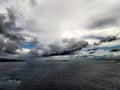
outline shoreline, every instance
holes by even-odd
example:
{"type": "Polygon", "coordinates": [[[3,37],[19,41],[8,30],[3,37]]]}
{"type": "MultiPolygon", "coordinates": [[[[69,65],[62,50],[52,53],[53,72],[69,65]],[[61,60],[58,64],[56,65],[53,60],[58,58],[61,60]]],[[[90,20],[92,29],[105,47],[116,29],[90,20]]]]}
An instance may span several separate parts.
{"type": "Polygon", "coordinates": [[[13,59],[10,59],[0,58],[0,62],[25,62],[26,60],[13,59]]]}

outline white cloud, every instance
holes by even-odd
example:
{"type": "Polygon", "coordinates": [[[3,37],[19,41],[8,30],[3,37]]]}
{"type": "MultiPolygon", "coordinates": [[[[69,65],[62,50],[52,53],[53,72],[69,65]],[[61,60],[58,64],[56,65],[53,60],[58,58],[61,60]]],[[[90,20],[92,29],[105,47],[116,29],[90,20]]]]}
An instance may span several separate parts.
{"type": "MultiPolygon", "coordinates": [[[[119,12],[120,10],[119,4],[120,2],[119,0],[34,0],[34,5],[33,5],[31,0],[5,0],[7,1],[1,0],[0,3],[1,6],[2,4],[2,7],[12,7],[16,10],[17,24],[17,25],[25,28],[25,31],[23,31],[24,34],[32,37],[36,37],[39,38],[40,41],[44,41],[46,43],[50,43],[63,38],[72,38],[72,37],[84,39],[81,37],[89,35],[99,35],[103,36],[110,35],[114,32],[115,29],[115,32],[119,31],[119,25],[118,23],[120,20],[119,18],[118,21],[116,26],[116,21],[114,21],[115,24],[107,22],[99,20],[100,19],[109,19],[109,17],[112,17],[114,19],[115,17],[120,18],[118,17],[120,14],[119,12]],[[110,25],[110,27],[104,28],[95,28],[94,30],[88,29],[89,25],[94,28],[94,26],[96,27],[98,26],[93,24],[95,23],[93,22],[101,22],[106,25],[110,25]]],[[[85,39],[90,42],[94,42],[94,40],[92,39],[85,39]]],[[[98,27],[101,27],[105,25],[102,25],[98,23],[99,26],[98,27]]],[[[1,9],[0,10],[4,11],[5,10],[1,9]]]]}

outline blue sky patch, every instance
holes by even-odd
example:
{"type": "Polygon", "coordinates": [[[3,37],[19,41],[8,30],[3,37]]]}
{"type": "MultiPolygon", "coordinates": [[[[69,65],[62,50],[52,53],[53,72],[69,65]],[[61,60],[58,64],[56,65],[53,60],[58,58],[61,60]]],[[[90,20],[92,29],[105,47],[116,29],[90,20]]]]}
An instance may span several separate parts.
{"type": "Polygon", "coordinates": [[[110,46],[106,47],[108,46],[102,47],[98,47],[98,49],[105,50],[118,49],[120,49],[120,45],[116,45],[114,46],[110,46]]]}
{"type": "Polygon", "coordinates": [[[24,42],[20,44],[20,48],[24,48],[28,49],[32,50],[30,49],[35,49],[36,46],[34,46],[36,45],[30,42],[24,42]]]}

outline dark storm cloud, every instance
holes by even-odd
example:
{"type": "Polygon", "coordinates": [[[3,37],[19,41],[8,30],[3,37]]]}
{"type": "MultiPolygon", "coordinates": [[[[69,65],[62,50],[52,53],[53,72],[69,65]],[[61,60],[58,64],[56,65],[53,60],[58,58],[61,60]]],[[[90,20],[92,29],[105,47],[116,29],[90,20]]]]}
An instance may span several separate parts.
{"type": "Polygon", "coordinates": [[[107,36],[102,39],[97,43],[95,41],[94,45],[98,45],[108,42],[116,41],[116,40],[120,39],[118,36],[120,35],[120,33],[117,33],[119,34],[108,36],[107,36]]]}
{"type": "Polygon", "coordinates": [[[18,32],[22,30],[22,28],[16,26],[16,21],[15,23],[16,20],[14,10],[11,8],[7,8],[7,15],[5,14],[0,14],[0,40],[1,38],[0,43],[0,50],[2,50],[8,53],[12,53],[10,54],[16,53],[16,49],[20,48],[19,47],[19,44],[21,40],[25,40],[24,39],[18,32]],[[8,42],[5,42],[5,38],[7,41],[8,42]]]}
{"type": "Polygon", "coordinates": [[[0,51],[3,50],[4,45],[5,47],[4,37],[0,37],[0,51]]]}
{"type": "Polygon", "coordinates": [[[34,55],[37,54],[44,57],[45,56],[49,56],[64,55],[69,55],[74,53],[75,51],[80,50],[83,48],[87,47],[88,46],[88,42],[79,40],[72,38],[70,39],[65,39],[61,41],[63,42],[56,42],[48,45],[47,48],[48,49],[43,48],[39,48],[41,49],[34,51],[36,50],[31,51],[30,53],[34,55]],[[39,50],[43,53],[41,54],[40,52],[39,54],[39,50]]]}
{"type": "Polygon", "coordinates": [[[5,47],[4,51],[7,53],[14,54],[16,53],[16,49],[20,49],[19,48],[18,42],[14,41],[7,41],[9,42],[5,43],[5,47]]]}
{"type": "Polygon", "coordinates": [[[111,42],[116,40],[119,39],[118,37],[120,33],[116,34],[118,35],[113,35],[109,36],[104,39],[100,41],[100,43],[111,42]]]}
{"type": "Polygon", "coordinates": [[[20,40],[20,39],[23,39],[23,37],[19,34],[16,33],[22,30],[22,28],[19,27],[16,27],[15,21],[16,19],[15,19],[15,13],[13,12],[13,9],[10,8],[7,8],[8,16],[4,15],[4,14],[0,14],[0,34],[3,34],[5,36],[13,40],[20,40]],[[7,18],[8,17],[8,18],[7,18]],[[8,20],[7,19],[8,19],[8,20]]]}
{"type": "Polygon", "coordinates": [[[1,36],[0,39],[0,51],[1,51],[11,54],[15,54],[17,49],[19,48],[19,43],[17,41],[9,40],[6,42],[4,41],[5,37],[0,35],[1,36]]]}

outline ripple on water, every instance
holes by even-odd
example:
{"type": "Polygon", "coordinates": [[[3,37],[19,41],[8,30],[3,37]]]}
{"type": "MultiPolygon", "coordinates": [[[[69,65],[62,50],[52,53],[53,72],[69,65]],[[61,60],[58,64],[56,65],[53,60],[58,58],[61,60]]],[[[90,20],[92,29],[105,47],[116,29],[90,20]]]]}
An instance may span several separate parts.
{"type": "Polygon", "coordinates": [[[5,90],[3,89],[7,90],[12,89],[13,90],[19,86],[20,86],[21,82],[20,80],[12,79],[11,79],[8,77],[2,77],[4,78],[0,78],[0,89],[1,89],[5,90]]]}

